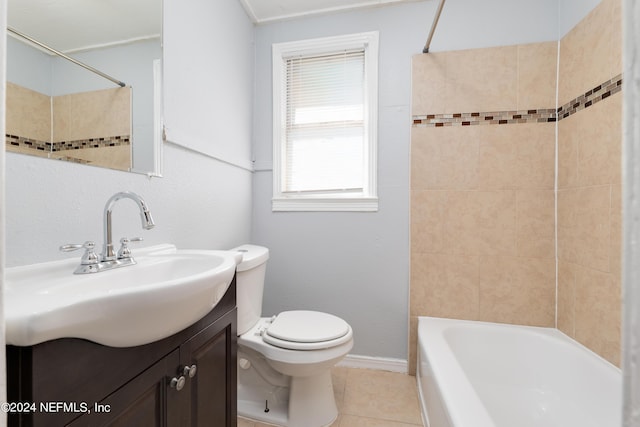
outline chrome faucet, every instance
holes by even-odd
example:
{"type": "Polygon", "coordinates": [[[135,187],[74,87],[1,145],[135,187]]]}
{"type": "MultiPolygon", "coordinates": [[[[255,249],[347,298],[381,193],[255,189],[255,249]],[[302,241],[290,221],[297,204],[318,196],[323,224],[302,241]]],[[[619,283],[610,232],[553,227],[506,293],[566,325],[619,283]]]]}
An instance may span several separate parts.
{"type": "MultiPolygon", "coordinates": [[[[104,220],[104,242],[103,251],[100,260],[103,261],[112,261],[118,259],[113,247],[112,236],[112,212],[115,202],[123,198],[128,198],[132,200],[139,206],[142,223],[142,227],[147,230],[152,229],[155,225],[151,215],[143,199],[135,193],[131,192],[120,192],[115,194],[109,199],[105,205],[103,218],[104,220]]],[[[126,247],[127,239],[124,239],[120,242],[126,247]]],[[[138,241],[138,237],[130,240],[133,241],[138,241]]],[[[126,248],[121,248],[121,252],[126,248]]]]}
{"type": "Polygon", "coordinates": [[[80,266],[75,270],[74,274],[94,273],[110,269],[136,264],[128,247],[129,242],[141,241],[143,239],[138,237],[132,238],[124,238],[120,239],[121,246],[117,253],[114,251],[112,237],[112,211],[114,206],[117,201],[123,198],[127,198],[132,200],[139,206],[142,223],[142,227],[147,230],[152,229],[155,225],[151,215],[143,199],[135,193],[131,192],[118,192],[111,197],[107,202],[104,209],[104,241],[103,252],[99,258],[94,251],[95,243],[89,240],[83,244],[69,244],[61,246],[60,250],[66,252],[81,249],[85,249],[85,253],[82,258],[80,266]]]}

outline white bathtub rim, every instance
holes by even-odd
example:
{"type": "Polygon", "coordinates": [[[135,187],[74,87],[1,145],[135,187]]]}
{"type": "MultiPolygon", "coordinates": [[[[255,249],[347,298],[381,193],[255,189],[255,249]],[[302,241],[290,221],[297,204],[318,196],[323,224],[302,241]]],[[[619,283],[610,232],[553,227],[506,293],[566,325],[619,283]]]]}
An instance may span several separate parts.
{"type": "Polygon", "coordinates": [[[598,359],[607,367],[620,375],[622,372],[620,368],[612,363],[608,360],[557,328],[549,327],[534,326],[492,322],[460,319],[419,316],[418,319],[425,319],[438,323],[438,330],[441,331],[445,327],[455,324],[465,324],[466,326],[477,327],[488,326],[507,329],[517,328],[524,329],[537,334],[545,339],[553,339],[558,340],[566,344],[578,347],[579,349],[590,357],[598,359]]]}
{"type": "Polygon", "coordinates": [[[427,357],[429,364],[438,366],[437,370],[431,369],[433,377],[441,393],[440,397],[444,406],[453,425],[457,427],[495,427],[494,421],[467,377],[465,372],[449,345],[443,333],[444,329],[453,326],[460,326],[476,328],[487,327],[506,329],[524,329],[545,339],[559,341],[564,345],[570,345],[575,350],[585,352],[586,357],[594,358],[601,362],[604,369],[611,370],[613,374],[621,375],[621,369],[556,328],[506,324],[490,322],[419,316],[418,321],[418,337],[423,337],[434,344],[433,348],[426,346],[422,349],[418,343],[418,354],[423,351],[427,357]]]}
{"type": "Polygon", "coordinates": [[[444,351],[435,353],[428,348],[424,348],[430,366],[437,365],[438,369],[431,372],[441,394],[441,399],[452,425],[459,427],[495,427],[494,422],[480,398],[474,389],[443,336],[440,330],[446,325],[441,323],[438,328],[431,329],[426,327],[426,323],[439,323],[450,319],[444,319],[428,317],[419,317],[418,334],[424,336],[431,342],[444,351]],[[420,329],[424,329],[422,335],[420,329]],[[464,408],[459,407],[464,404],[464,408]]]}

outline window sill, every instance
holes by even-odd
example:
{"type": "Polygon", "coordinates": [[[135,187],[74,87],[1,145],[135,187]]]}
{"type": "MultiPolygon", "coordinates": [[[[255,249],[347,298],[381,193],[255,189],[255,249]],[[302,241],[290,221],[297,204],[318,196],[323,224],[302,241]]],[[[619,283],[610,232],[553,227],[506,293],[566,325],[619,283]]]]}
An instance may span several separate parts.
{"type": "Polygon", "coordinates": [[[282,211],[337,212],[378,212],[378,197],[355,197],[353,198],[272,198],[272,212],[282,211]]]}

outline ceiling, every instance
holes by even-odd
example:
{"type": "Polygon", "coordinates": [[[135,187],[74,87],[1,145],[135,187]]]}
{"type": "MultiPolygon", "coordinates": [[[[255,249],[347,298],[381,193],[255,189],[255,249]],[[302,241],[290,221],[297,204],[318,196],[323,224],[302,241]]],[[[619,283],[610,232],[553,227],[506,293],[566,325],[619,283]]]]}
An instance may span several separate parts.
{"type": "MultiPolygon", "coordinates": [[[[161,32],[162,8],[162,0],[8,0],[8,26],[54,48],[65,53],[159,36],[161,32]]],[[[415,0],[239,0],[250,18],[257,24],[298,17],[366,7],[372,7],[415,0]]]]}
{"type": "Polygon", "coordinates": [[[161,32],[162,0],[8,0],[8,26],[25,34],[62,52],[68,52],[159,36],[161,32]]]}
{"type": "Polygon", "coordinates": [[[239,0],[252,20],[256,23],[264,23],[272,21],[287,19],[309,15],[333,12],[366,7],[372,7],[402,2],[417,1],[415,0],[239,0]]]}

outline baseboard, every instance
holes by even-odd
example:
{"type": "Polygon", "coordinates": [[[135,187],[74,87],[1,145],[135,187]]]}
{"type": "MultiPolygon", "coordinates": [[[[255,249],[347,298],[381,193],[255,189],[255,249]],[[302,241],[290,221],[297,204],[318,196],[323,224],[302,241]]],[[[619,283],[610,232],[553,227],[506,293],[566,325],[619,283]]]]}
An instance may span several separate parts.
{"type": "Polygon", "coordinates": [[[383,358],[367,356],[355,355],[349,354],[341,361],[336,365],[340,367],[357,368],[379,370],[403,373],[408,373],[408,365],[407,360],[391,358],[383,358]]]}

